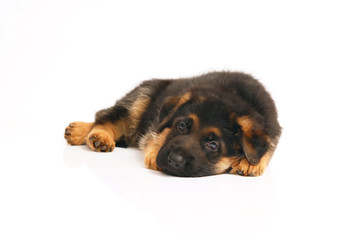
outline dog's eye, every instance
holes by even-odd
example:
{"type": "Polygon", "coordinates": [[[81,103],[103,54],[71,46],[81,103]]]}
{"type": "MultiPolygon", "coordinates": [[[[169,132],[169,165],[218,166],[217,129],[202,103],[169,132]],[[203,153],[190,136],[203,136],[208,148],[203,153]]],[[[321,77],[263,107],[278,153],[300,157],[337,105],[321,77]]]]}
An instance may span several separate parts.
{"type": "Polygon", "coordinates": [[[187,127],[187,125],[184,121],[180,121],[178,124],[177,128],[179,129],[177,130],[184,131],[185,131],[187,127]]]}
{"type": "Polygon", "coordinates": [[[214,141],[213,141],[206,143],[206,147],[212,151],[217,151],[218,149],[218,143],[214,141]]]}

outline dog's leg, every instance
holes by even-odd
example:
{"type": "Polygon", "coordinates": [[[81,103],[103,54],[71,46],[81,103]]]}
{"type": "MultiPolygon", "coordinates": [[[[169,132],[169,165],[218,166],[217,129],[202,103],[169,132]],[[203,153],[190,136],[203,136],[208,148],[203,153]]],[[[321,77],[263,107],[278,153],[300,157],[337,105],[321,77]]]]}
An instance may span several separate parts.
{"type": "Polygon", "coordinates": [[[170,81],[151,80],[143,83],[117,102],[113,107],[99,111],[96,115],[94,123],[88,124],[83,123],[79,124],[79,129],[70,126],[65,129],[65,137],[70,144],[74,145],[86,143],[92,150],[102,152],[109,152],[113,150],[116,142],[125,142],[125,145],[132,147],[137,147],[141,135],[145,133],[151,120],[148,116],[153,116],[153,113],[145,117],[146,112],[156,111],[156,109],[150,107],[150,105],[159,94],[166,88],[170,81]]]}
{"type": "Polygon", "coordinates": [[[92,128],[86,137],[86,142],[90,149],[99,152],[110,152],[115,148],[116,142],[122,139],[126,139],[131,142],[126,143],[131,146],[135,146],[136,142],[139,124],[143,115],[144,111],[148,105],[150,100],[148,97],[142,96],[135,91],[131,96],[131,102],[128,96],[116,102],[116,103],[113,107],[99,111],[96,115],[95,122],[92,128]]]}
{"type": "Polygon", "coordinates": [[[108,152],[113,150],[115,146],[115,141],[120,138],[120,133],[117,125],[110,122],[102,123],[103,124],[96,123],[74,122],[69,124],[69,125],[65,130],[65,138],[70,145],[82,145],[87,144],[91,149],[95,151],[108,152]]]}
{"type": "Polygon", "coordinates": [[[74,122],[69,124],[69,125],[65,130],[65,138],[70,145],[82,145],[87,144],[92,150],[105,152],[114,150],[115,144],[115,140],[117,136],[116,133],[116,128],[110,124],[101,124],[81,122],[74,122]]]}
{"type": "Polygon", "coordinates": [[[65,138],[70,145],[83,145],[86,143],[92,150],[97,151],[107,152],[113,150],[115,146],[115,139],[117,139],[116,131],[117,133],[116,127],[109,123],[105,124],[101,124],[80,122],[74,122],[69,124],[69,125],[65,130],[65,138]]]}
{"type": "Polygon", "coordinates": [[[105,124],[101,124],[80,122],[74,122],[69,124],[69,125],[65,130],[65,138],[70,145],[82,145],[87,144],[92,150],[97,151],[105,152],[112,151],[115,146],[115,140],[113,140],[117,138],[116,132],[117,133],[116,127],[109,123],[105,124]]]}

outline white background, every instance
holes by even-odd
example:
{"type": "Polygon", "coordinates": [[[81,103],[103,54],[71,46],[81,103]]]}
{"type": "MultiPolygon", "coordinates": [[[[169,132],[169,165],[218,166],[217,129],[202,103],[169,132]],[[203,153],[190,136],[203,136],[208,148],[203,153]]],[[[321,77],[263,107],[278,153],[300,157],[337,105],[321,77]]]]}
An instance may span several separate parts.
{"type": "Polygon", "coordinates": [[[0,239],[141,239],[202,239],[206,238],[261,239],[359,239],[360,206],[359,185],[359,113],[360,13],[355,1],[166,1],[95,1],[91,0],[33,1],[1,0],[0,5],[0,225],[0,239]],[[105,154],[90,152],[86,146],[75,147],[67,146],[63,136],[65,126],[72,121],[92,121],[96,111],[109,106],[143,80],[154,78],[173,78],[198,75],[213,70],[235,70],[250,73],[260,80],[272,94],[277,104],[283,133],[279,146],[264,176],[256,178],[227,175],[198,178],[180,178],[172,177],[144,168],[142,153],[134,149],[115,149],[114,153],[105,154]]]}

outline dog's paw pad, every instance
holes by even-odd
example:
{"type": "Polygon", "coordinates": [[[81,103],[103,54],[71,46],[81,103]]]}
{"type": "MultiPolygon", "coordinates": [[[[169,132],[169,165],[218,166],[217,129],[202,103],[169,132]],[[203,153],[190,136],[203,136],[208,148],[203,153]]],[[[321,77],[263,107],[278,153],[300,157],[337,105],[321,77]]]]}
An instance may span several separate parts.
{"type": "Polygon", "coordinates": [[[89,137],[88,135],[87,143],[90,148],[95,151],[100,152],[109,152],[113,151],[114,147],[115,147],[115,143],[111,136],[106,131],[98,130],[97,131],[90,133],[89,137]]]}

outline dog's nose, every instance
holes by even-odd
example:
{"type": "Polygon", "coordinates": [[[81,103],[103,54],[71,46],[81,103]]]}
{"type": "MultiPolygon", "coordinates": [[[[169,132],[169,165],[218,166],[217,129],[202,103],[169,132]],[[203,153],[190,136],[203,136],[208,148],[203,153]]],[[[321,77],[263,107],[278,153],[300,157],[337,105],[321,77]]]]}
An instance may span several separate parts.
{"type": "Polygon", "coordinates": [[[176,153],[174,153],[173,152],[168,155],[168,162],[171,167],[178,169],[183,167],[185,163],[185,159],[180,155],[176,153]]]}

